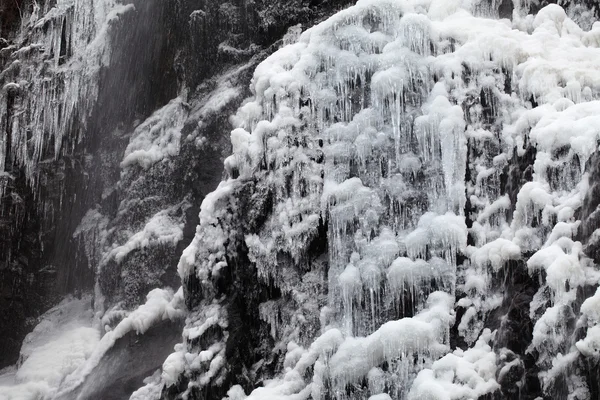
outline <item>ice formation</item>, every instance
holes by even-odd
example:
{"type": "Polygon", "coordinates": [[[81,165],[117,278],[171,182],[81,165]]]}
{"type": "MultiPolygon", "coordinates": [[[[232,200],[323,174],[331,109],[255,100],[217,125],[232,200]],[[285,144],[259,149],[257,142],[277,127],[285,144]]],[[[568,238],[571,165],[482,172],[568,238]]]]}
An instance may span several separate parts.
{"type": "MultiPolygon", "coordinates": [[[[23,364],[0,377],[0,400],[64,395],[84,381],[116,341],[131,332],[142,333],[162,321],[187,317],[181,343],[130,399],[202,398],[204,392],[223,399],[307,400],[509,398],[532,386],[540,396],[585,400],[600,394],[592,375],[600,357],[600,278],[592,252],[600,237],[600,230],[584,224],[597,205],[592,200],[600,132],[600,23],[589,24],[590,12],[573,5],[548,5],[528,16],[535,2],[514,0],[511,20],[498,18],[503,1],[452,0],[363,0],[304,32],[296,25],[284,38],[282,47],[256,67],[250,88],[253,95],[232,115],[231,155],[224,160],[225,177],[216,189],[204,198],[194,239],[182,255],[177,269],[184,286],[178,291],[156,289],[164,266],[136,265],[137,256],[151,248],[174,253],[183,238],[189,199],[177,198],[151,179],[183,171],[176,161],[185,145],[197,152],[208,146],[204,123],[244,93],[232,77],[244,68],[223,73],[201,100],[184,92],[135,127],[121,161],[117,186],[124,192],[112,221],[98,209],[89,210],[75,231],[98,274],[95,305],[80,313],[88,319],[67,324],[68,332],[54,327],[38,326],[23,348],[23,364]],[[111,293],[111,280],[124,280],[125,293],[111,293]],[[119,300],[105,311],[104,296],[119,300]],[[150,289],[144,304],[131,307],[150,289]],[[49,352],[58,350],[60,357],[48,357],[49,352]]],[[[0,179],[9,183],[13,164],[24,169],[30,185],[39,185],[39,169],[45,158],[65,155],[85,132],[85,116],[92,112],[98,91],[98,74],[110,61],[109,29],[135,7],[107,1],[58,0],[54,8],[34,9],[15,46],[2,49],[0,56],[14,60],[0,77],[7,82],[0,93],[0,125],[8,127],[0,147],[0,179]]],[[[219,53],[241,52],[222,42],[219,53]]],[[[189,20],[204,18],[197,9],[189,20]]]]}
{"type": "MultiPolygon", "coordinates": [[[[34,3],[30,13],[23,18],[21,30],[11,45],[1,50],[2,60],[8,60],[6,69],[0,72],[0,79],[5,83],[0,93],[0,123],[7,130],[0,140],[0,171],[11,174],[13,167],[23,168],[32,187],[39,185],[41,170],[45,160],[56,160],[61,156],[70,154],[85,134],[87,120],[97,100],[99,76],[102,69],[110,64],[111,56],[110,31],[122,17],[136,8],[131,4],[121,4],[114,0],[99,1],[87,0],[60,0],[53,2],[34,3]]],[[[9,182],[3,178],[0,189],[2,193],[9,182]]]]}
{"type": "Polygon", "coordinates": [[[257,278],[296,306],[289,308],[277,299],[260,303],[260,313],[285,360],[281,373],[250,393],[237,385],[227,392],[228,399],[352,399],[365,398],[448,399],[475,398],[509,391],[525,383],[509,381],[522,367],[524,358],[534,355],[544,393],[557,396],[559,377],[569,376],[576,388],[569,399],[589,398],[588,383],[575,366],[587,358],[597,358],[600,340],[592,296],[581,305],[580,291],[597,285],[599,275],[579,240],[580,214],[589,185],[588,161],[597,150],[599,135],[596,99],[600,87],[598,25],[580,27],[559,5],[547,5],[534,16],[526,14],[531,4],[516,1],[512,19],[497,19],[498,3],[486,7],[476,1],[417,1],[361,0],[287,44],[257,67],[251,86],[254,95],[231,120],[237,125],[231,134],[233,153],[225,162],[227,177],[203,202],[196,237],[181,259],[178,270],[186,285],[195,317],[189,319],[180,355],[174,354],[165,370],[171,386],[173,363],[189,383],[186,394],[227,378],[227,370],[218,352],[234,327],[219,322],[223,338],[210,340],[202,348],[194,339],[201,321],[227,321],[226,301],[219,297],[221,281],[245,262],[256,267],[257,278]],[[535,325],[529,349],[516,349],[502,337],[508,326],[488,327],[486,317],[501,310],[505,300],[493,282],[520,274],[542,283],[531,301],[530,322],[535,325]],[[327,290],[320,296],[305,296],[307,270],[326,275],[327,290]],[[319,330],[311,329],[311,311],[320,308],[319,330]],[[453,328],[466,348],[454,348],[449,339],[453,328]],[[201,367],[189,362],[204,353],[213,360],[201,367]],[[325,241],[323,258],[314,253],[316,245],[325,241]],[[509,187],[506,182],[521,179],[517,187],[509,187]],[[247,253],[246,262],[233,253],[247,253]]]}

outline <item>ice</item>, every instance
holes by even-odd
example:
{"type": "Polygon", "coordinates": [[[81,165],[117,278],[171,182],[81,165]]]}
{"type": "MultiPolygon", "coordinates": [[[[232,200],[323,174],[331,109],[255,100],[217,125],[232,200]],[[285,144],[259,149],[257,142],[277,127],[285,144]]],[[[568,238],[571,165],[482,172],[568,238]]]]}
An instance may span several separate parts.
{"type": "Polygon", "coordinates": [[[578,351],[585,356],[594,359],[600,358],[600,289],[597,289],[595,294],[585,300],[581,306],[581,312],[585,319],[585,323],[588,328],[585,337],[577,342],[575,345],[578,351]]]}
{"type": "Polygon", "coordinates": [[[419,259],[415,261],[405,257],[400,257],[395,260],[389,268],[387,272],[387,280],[390,290],[389,295],[393,298],[396,303],[401,305],[401,310],[406,310],[406,294],[407,292],[411,302],[407,304],[420,304],[422,293],[428,293],[427,287],[433,280],[441,284],[444,274],[448,273],[446,264],[441,260],[442,268],[437,268],[432,259],[429,263],[419,259]]]}
{"type": "Polygon", "coordinates": [[[189,107],[181,98],[177,98],[161,109],[157,111],[150,117],[135,129],[126,150],[121,166],[123,168],[136,164],[146,169],[165,158],[175,156],[179,153],[181,130],[188,115],[188,111],[189,107]]]}
{"type": "Polygon", "coordinates": [[[52,387],[57,387],[65,376],[72,372],[88,358],[90,357],[94,348],[97,344],[99,340],[99,332],[95,329],[91,327],[80,327],[65,332],[60,338],[49,342],[35,349],[27,359],[21,365],[16,375],[17,381],[26,382],[46,382],[52,387]]]}
{"type": "Polygon", "coordinates": [[[316,339],[311,345],[308,352],[304,353],[296,364],[294,368],[301,373],[305,372],[307,368],[317,361],[319,357],[326,358],[324,357],[329,357],[334,354],[344,340],[343,334],[338,329],[329,329],[316,339]]]}
{"type": "Polygon", "coordinates": [[[558,5],[554,4],[550,4],[539,11],[536,15],[533,21],[533,25],[534,29],[536,29],[543,25],[548,25],[551,29],[555,29],[558,34],[562,31],[563,24],[567,18],[566,13],[563,8],[558,5]]]}
{"type": "Polygon", "coordinates": [[[466,248],[467,238],[466,226],[463,218],[450,212],[444,215],[436,215],[433,213],[427,213],[422,216],[419,221],[418,227],[404,239],[408,253],[411,258],[428,258],[430,252],[442,257],[454,264],[456,263],[456,256],[457,252],[462,251],[466,248]]]}
{"type": "Polygon", "coordinates": [[[572,312],[568,306],[558,304],[548,308],[535,324],[533,331],[533,338],[527,352],[537,350],[540,354],[537,360],[537,364],[547,368],[551,366],[553,355],[558,354],[568,334],[568,324],[573,317],[572,312]]]}
{"type": "Polygon", "coordinates": [[[530,136],[538,145],[540,149],[549,153],[553,150],[565,146],[570,146],[574,153],[578,155],[581,164],[580,167],[582,169],[588,159],[595,150],[600,131],[600,123],[597,116],[598,110],[600,107],[600,102],[596,101],[592,101],[574,105],[562,111],[548,112],[543,115],[531,131],[530,136]]]}
{"type": "Polygon", "coordinates": [[[242,387],[238,385],[234,385],[227,393],[227,396],[229,396],[224,399],[229,400],[243,400],[247,397],[246,396],[242,387]]]}
{"type": "Polygon", "coordinates": [[[511,202],[507,195],[500,197],[478,214],[477,221],[481,224],[492,221],[490,221],[494,215],[504,211],[511,207],[511,202]]]}
{"type": "Polygon", "coordinates": [[[553,206],[553,197],[549,192],[549,187],[539,182],[526,182],[517,195],[517,203],[514,212],[512,226],[516,229],[522,226],[527,226],[534,221],[539,223],[542,222],[543,213],[547,206],[553,206]]]}
{"type": "Polygon", "coordinates": [[[498,239],[486,244],[473,252],[471,257],[474,263],[481,266],[490,265],[494,271],[498,271],[509,260],[515,260],[521,258],[521,248],[511,241],[499,237],[498,239]]]}
{"type": "MultiPolygon", "coordinates": [[[[199,383],[203,384],[219,375],[225,364],[225,345],[221,340],[209,341],[206,345],[200,346],[200,351],[192,351],[197,345],[206,339],[205,333],[210,329],[224,329],[228,327],[227,312],[219,303],[215,302],[200,310],[195,312],[199,314],[194,319],[194,323],[184,328],[183,335],[184,342],[174,346],[174,352],[169,355],[163,364],[157,383],[161,387],[170,387],[181,382],[185,374],[193,374],[197,376],[200,372],[204,373],[203,380],[199,383]],[[190,342],[195,344],[189,345],[190,342]]],[[[194,314],[190,312],[187,316],[194,318],[194,314]]]]}
{"type": "Polygon", "coordinates": [[[389,360],[408,354],[435,353],[444,349],[446,342],[446,331],[453,318],[449,311],[451,300],[447,294],[440,292],[431,294],[428,302],[431,308],[414,317],[388,322],[383,325],[374,333],[364,338],[347,338],[340,346],[330,360],[331,370],[331,376],[336,386],[343,388],[348,383],[368,374],[372,367],[378,365],[385,360],[389,360]]]}
{"type": "MultiPolygon", "coordinates": [[[[565,237],[569,239],[574,239],[577,233],[581,221],[573,222],[561,222],[563,221],[557,223],[552,229],[552,231],[548,236],[547,240],[546,245],[552,244],[559,239],[565,237]]],[[[564,213],[562,217],[557,215],[557,219],[566,219],[564,213]]],[[[572,215],[571,212],[566,215],[572,215]]]]}
{"type": "Polygon", "coordinates": [[[194,272],[203,279],[207,278],[208,274],[215,266],[224,261],[225,248],[224,243],[227,239],[227,234],[218,223],[219,214],[224,213],[230,196],[235,188],[234,182],[222,182],[216,190],[208,194],[204,199],[201,206],[200,217],[200,223],[204,226],[204,230],[197,229],[197,233],[192,242],[183,252],[181,259],[178,265],[178,272],[184,281],[190,273],[194,272]],[[195,266],[197,259],[203,263],[200,268],[195,266]],[[204,243],[209,246],[200,246],[200,243],[204,243]]]}
{"type": "MultiPolygon", "coordinates": [[[[340,283],[344,304],[344,309],[347,315],[346,314],[347,323],[351,324],[352,318],[353,302],[361,302],[362,292],[362,284],[360,271],[356,266],[349,264],[339,276],[340,283]]],[[[350,327],[346,330],[351,332],[351,325],[348,326],[350,327]]]]}
{"type": "Polygon", "coordinates": [[[132,393],[129,400],[158,400],[162,392],[163,385],[159,371],[158,371],[153,375],[144,379],[144,386],[138,389],[132,393]]]}
{"type": "Polygon", "coordinates": [[[581,244],[576,242],[569,246],[570,243],[563,241],[569,248],[567,253],[557,244],[552,245],[536,252],[529,260],[527,264],[530,271],[542,268],[546,270],[547,276],[546,281],[558,297],[557,301],[561,300],[564,294],[585,284],[586,278],[585,267],[580,262],[581,244]]]}
{"type": "Polygon", "coordinates": [[[571,351],[564,355],[560,352],[552,361],[552,367],[547,371],[542,372],[540,375],[543,385],[547,387],[553,383],[558,378],[562,376],[568,376],[570,379],[569,387],[570,391],[569,399],[588,398],[590,394],[587,387],[587,383],[582,381],[581,377],[570,373],[570,371],[574,366],[579,356],[578,351],[571,351]]]}
{"type": "Polygon", "coordinates": [[[189,327],[187,327],[184,333],[184,337],[189,340],[193,340],[197,338],[202,336],[209,328],[217,324],[222,325],[224,324],[223,318],[223,314],[222,310],[220,306],[216,304],[212,304],[204,309],[204,317],[200,325],[196,325],[189,327]]]}
{"type": "Polygon", "coordinates": [[[433,90],[428,103],[423,106],[425,113],[415,121],[416,136],[422,149],[423,158],[425,162],[431,162],[437,160],[441,163],[444,175],[444,182],[449,210],[462,210],[464,201],[464,180],[465,140],[464,134],[465,124],[462,109],[458,106],[451,104],[448,99],[443,86],[439,84],[433,90]],[[441,161],[437,156],[441,152],[441,161]],[[442,93],[435,97],[436,92],[442,93]]]}
{"type": "MultiPolygon", "coordinates": [[[[252,95],[232,118],[232,155],[225,161],[226,179],[203,202],[196,237],[183,255],[178,269],[184,281],[192,276],[199,278],[205,310],[202,323],[190,322],[189,334],[202,331],[202,324],[223,324],[209,313],[217,292],[213,282],[228,265],[228,247],[242,244],[261,281],[296,299],[300,274],[315,265],[307,249],[317,240],[326,245],[318,260],[326,265],[327,300],[320,313],[321,329],[302,344],[284,325],[298,314],[272,299],[259,305],[260,316],[271,328],[270,335],[286,356],[281,371],[247,396],[252,399],[348,398],[347,389],[369,385],[368,397],[454,399],[493,396],[501,380],[519,363],[496,358],[505,350],[492,348],[495,333],[485,328],[505,303],[506,287],[524,271],[541,284],[531,303],[530,317],[534,326],[531,351],[541,370],[563,375],[577,341],[586,354],[594,352],[597,315],[591,309],[592,300],[582,306],[581,324],[587,323],[589,337],[576,341],[572,322],[578,318],[582,289],[597,282],[597,274],[579,242],[581,209],[589,186],[588,162],[597,149],[600,78],[597,49],[598,25],[586,32],[569,17],[576,11],[554,5],[542,8],[537,16],[526,15],[530,2],[516,2],[512,21],[495,19],[501,2],[422,0],[407,1],[362,0],[303,33],[287,36],[288,43],[256,67],[250,88],[252,95]],[[256,199],[269,199],[261,226],[252,230],[239,221],[240,204],[264,205],[256,199]],[[449,349],[455,309],[465,310],[456,328],[467,349],[449,349]]],[[[211,374],[219,368],[218,347],[198,352],[216,362],[211,374]]],[[[246,394],[232,388],[229,398],[244,398],[246,394]]]]}
{"type": "Polygon", "coordinates": [[[584,355],[591,358],[596,359],[600,359],[600,325],[596,325],[588,329],[587,333],[585,338],[577,342],[576,345],[577,349],[584,355]]]}
{"type": "Polygon", "coordinates": [[[117,245],[105,254],[103,259],[101,265],[105,264],[110,260],[115,260],[118,264],[133,250],[147,247],[152,244],[170,244],[174,245],[182,239],[183,235],[183,222],[177,220],[170,215],[171,210],[167,209],[160,211],[156,214],[147,222],[142,230],[129,237],[126,243],[122,245],[117,245]]]}
{"type": "Polygon", "coordinates": [[[413,13],[410,13],[400,20],[399,33],[400,38],[404,41],[402,44],[411,51],[416,53],[421,56],[426,56],[430,54],[430,42],[432,26],[431,21],[425,15],[413,13]]]}
{"type": "MultiPolygon", "coordinates": [[[[559,256],[546,267],[547,276],[546,281],[558,296],[564,291],[568,292],[574,288],[581,287],[587,283],[586,259],[581,250],[581,244],[577,241],[567,254],[563,254],[559,256]]],[[[556,301],[557,303],[560,299],[559,297],[556,301]]]]}
{"type": "Polygon", "coordinates": [[[487,328],[473,347],[463,351],[459,349],[434,362],[431,368],[422,370],[417,377],[408,396],[410,400],[426,399],[445,400],[472,398],[477,398],[494,392],[499,386],[495,379],[496,369],[496,355],[489,344],[493,337],[492,333],[487,328]]]}
{"type": "Polygon", "coordinates": [[[581,311],[587,318],[589,324],[600,324],[600,288],[597,289],[595,294],[584,301],[581,306],[581,311]]]}
{"type": "Polygon", "coordinates": [[[46,382],[31,382],[26,384],[19,384],[12,386],[2,387],[3,393],[0,394],[2,400],[36,400],[45,396],[52,391],[46,382]]]}
{"type": "Polygon", "coordinates": [[[372,396],[369,397],[369,400],[391,400],[391,397],[388,395],[384,393],[380,394],[379,394],[372,396]]]}
{"type": "Polygon", "coordinates": [[[139,334],[146,332],[152,325],[159,321],[168,319],[175,320],[181,316],[181,303],[183,295],[181,287],[177,292],[173,293],[172,291],[165,289],[154,289],[148,293],[146,303],[134,310],[111,331],[115,337],[121,337],[126,333],[130,331],[134,331],[139,334]]]}
{"type": "Polygon", "coordinates": [[[368,187],[365,187],[359,178],[351,178],[339,184],[326,180],[323,191],[323,198],[324,208],[329,207],[334,229],[345,232],[347,224],[357,218],[361,223],[362,227],[369,231],[371,226],[377,222],[376,216],[369,212],[374,211],[378,207],[380,202],[376,193],[368,187]]]}
{"type": "Polygon", "coordinates": [[[111,34],[116,22],[135,9],[133,4],[120,4],[112,0],[97,2],[91,0],[61,1],[55,3],[46,3],[41,7],[32,7],[31,13],[25,12],[22,26],[15,40],[16,50],[9,52],[13,61],[12,66],[19,64],[19,68],[8,68],[0,74],[0,79],[8,84],[7,90],[0,91],[0,102],[3,106],[0,115],[0,121],[9,128],[11,143],[0,146],[0,169],[9,171],[13,162],[24,169],[28,182],[37,190],[39,162],[48,157],[56,159],[63,154],[69,154],[74,149],[64,147],[68,136],[76,124],[79,128],[79,141],[84,136],[88,118],[98,96],[98,85],[100,69],[111,63],[111,34]],[[8,89],[17,89],[16,85],[20,87],[20,95],[9,108],[9,98],[13,98],[8,89]],[[7,149],[10,149],[11,160],[7,160],[7,149]]]}
{"type": "Polygon", "coordinates": [[[107,238],[107,231],[106,229],[109,221],[107,217],[103,215],[96,209],[91,209],[83,216],[82,220],[73,233],[73,237],[82,241],[84,246],[86,256],[89,262],[89,265],[98,266],[103,254],[102,251],[107,238]]]}

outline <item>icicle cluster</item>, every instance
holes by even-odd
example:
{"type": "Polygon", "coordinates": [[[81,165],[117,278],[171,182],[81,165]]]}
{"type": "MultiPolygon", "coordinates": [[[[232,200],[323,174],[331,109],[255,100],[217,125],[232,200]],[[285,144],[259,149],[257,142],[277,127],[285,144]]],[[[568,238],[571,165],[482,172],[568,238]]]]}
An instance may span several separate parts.
{"type": "MultiPolygon", "coordinates": [[[[586,399],[586,384],[573,365],[584,357],[597,357],[599,336],[591,298],[581,305],[580,291],[598,284],[600,276],[578,242],[578,217],[588,186],[587,162],[597,150],[600,131],[596,98],[600,88],[600,24],[584,31],[557,5],[546,6],[535,16],[520,14],[529,5],[517,3],[512,22],[473,15],[493,16],[499,4],[493,3],[488,11],[460,1],[410,1],[364,0],[303,33],[296,43],[288,44],[257,67],[252,83],[254,97],[238,110],[231,135],[233,153],[225,162],[228,177],[203,202],[196,237],[181,259],[178,271],[187,284],[188,305],[201,309],[225,302],[218,297],[221,279],[244,268],[255,268],[260,283],[276,289],[295,307],[275,299],[260,303],[260,318],[269,323],[277,351],[286,355],[280,375],[249,394],[247,398],[298,399],[476,398],[496,392],[522,364],[525,353],[535,357],[543,391],[552,396],[557,376],[570,377],[577,386],[571,398],[586,399]],[[534,324],[530,347],[522,352],[503,344],[506,326],[492,327],[487,317],[501,310],[506,298],[492,282],[520,273],[542,283],[531,302],[530,323],[534,324]],[[326,291],[311,288],[310,274],[327,272],[326,291]],[[310,330],[310,313],[320,307],[320,325],[310,330]],[[451,348],[450,335],[465,343],[466,350],[451,348]],[[578,340],[573,325],[585,336],[578,340]]],[[[182,361],[181,376],[195,377],[195,386],[220,385],[227,369],[220,359],[201,370],[182,361]]],[[[182,353],[213,351],[184,342],[182,353]]],[[[242,387],[232,387],[228,399],[246,399],[242,387]]]]}
{"type": "Polygon", "coordinates": [[[4,191],[11,178],[11,173],[15,167],[24,169],[29,184],[34,187],[40,183],[40,172],[45,162],[57,159],[60,155],[69,154],[85,134],[86,123],[97,98],[99,75],[102,68],[110,63],[111,51],[109,36],[111,29],[123,15],[135,9],[133,5],[120,5],[117,1],[59,0],[55,2],[43,2],[43,9],[34,2],[30,13],[23,17],[20,31],[10,45],[0,50],[0,60],[4,70],[0,72],[0,124],[4,130],[0,138],[0,172],[2,176],[0,192],[4,191]]]}

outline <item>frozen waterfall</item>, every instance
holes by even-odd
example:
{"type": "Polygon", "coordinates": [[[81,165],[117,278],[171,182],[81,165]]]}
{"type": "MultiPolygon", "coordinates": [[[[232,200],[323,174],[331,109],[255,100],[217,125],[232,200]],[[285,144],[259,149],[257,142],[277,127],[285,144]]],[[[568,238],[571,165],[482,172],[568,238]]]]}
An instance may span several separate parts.
{"type": "MultiPolygon", "coordinates": [[[[582,308],[581,290],[598,284],[600,274],[578,240],[581,212],[590,184],[587,163],[598,147],[597,98],[599,79],[598,24],[585,32],[558,5],[549,5],[533,16],[520,14],[518,3],[512,21],[492,18],[458,1],[370,1],[362,1],[303,33],[297,42],[282,48],[257,67],[252,82],[253,98],[238,110],[232,135],[233,153],[225,162],[228,177],[203,203],[197,236],[180,261],[179,271],[184,281],[198,281],[204,304],[222,302],[214,286],[221,276],[243,266],[231,265],[231,248],[245,248],[260,280],[281,291],[281,298],[261,304],[260,315],[271,327],[271,336],[285,359],[281,373],[247,395],[252,399],[450,399],[479,398],[499,392],[504,376],[516,372],[527,355],[534,353],[544,393],[553,394],[559,377],[569,377],[569,398],[583,399],[592,396],[576,366],[585,358],[597,358],[599,338],[594,332],[597,321],[582,308]],[[534,324],[531,345],[516,356],[514,347],[499,347],[502,325],[492,329],[486,319],[506,301],[499,283],[519,267],[541,284],[532,300],[529,319],[534,324]],[[239,222],[240,196],[257,196],[250,209],[269,197],[266,214],[252,231],[239,222]],[[516,161],[532,150],[536,155],[518,191],[506,188],[516,161]],[[326,258],[317,261],[311,245],[326,240],[326,258]],[[313,294],[311,281],[324,274],[326,290],[313,294]],[[564,313],[573,314],[574,326],[565,326],[564,313]],[[527,263],[514,263],[529,256],[527,263]]],[[[184,375],[210,378],[221,372],[225,350],[209,353],[190,345],[189,336],[179,368],[184,375]]],[[[230,400],[246,398],[239,386],[228,392],[230,400]]],[[[194,333],[194,321],[183,331],[194,333]]],[[[190,383],[202,387],[205,378],[190,383]]]]}
{"type": "MultiPolygon", "coordinates": [[[[112,189],[103,191],[101,202],[87,211],[74,231],[94,272],[94,291],[79,299],[69,298],[51,310],[27,339],[19,367],[0,374],[0,399],[94,399],[109,380],[111,365],[117,365],[123,340],[146,340],[145,353],[160,340],[144,333],[184,329],[170,355],[130,395],[130,400],[360,400],[560,399],[593,400],[600,398],[600,218],[600,22],[594,22],[600,6],[595,0],[575,4],[517,0],[361,0],[301,32],[293,25],[277,47],[237,49],[222,41],[218,50],[235,60],[201,85],[187,85],[180,75],[175,98],[116,134],[128,144],[121,146],[112,189]],[[223,180],[207,194],[171,188],[203,184],[202,159],[222,161],[223,169],[214,171],[210,182],[223,180]],[[146,253],[150,250],[179,261],[177,268],[182,287],[173,287],[174,264],[146,253]],[[229,133],[231,149],[219,148],[222,129],[229,133]],[[115,192],[121,193],[114,212],[105,211],[115,192]],[[55,348],[61,356],[45,364],[55,348]]],[[[44,187],[38,171],[49,153],[57,159],[68,153],[64,145],[75,145],[98,101],[102,72],[112,64],[110,32],[124,15],[136,12],[135,2],[58,0],[54,7],[34,8],[27,36],[0,77],[5,86],[0,94],[0,163],[3,195],[14,168],[22,168],[31,187],[44,187]]],[[[189,12],[188,29],[209,27],[208,5],[189,12]]],[[[235,11],[247,17],[254,2],[219,2],[219,16],[235,11]]]]}

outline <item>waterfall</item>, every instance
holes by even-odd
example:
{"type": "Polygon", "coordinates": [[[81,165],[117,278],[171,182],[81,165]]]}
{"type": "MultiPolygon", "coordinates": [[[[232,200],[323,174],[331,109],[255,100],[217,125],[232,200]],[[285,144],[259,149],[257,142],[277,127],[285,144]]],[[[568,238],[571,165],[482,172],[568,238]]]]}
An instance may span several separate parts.
{"type": "Polygon", "coordinates": [[[42,225],[76,214],[64,228],[68,241],[47,241],[55,250],[73,246],[69,263],[87,268],[85,275],[42,257],[50,273],[82,279],[62,286],[57,297],[74,292],[44,314],[24,341],[17,366],[0,373],[0,398],[73,399],[386,400],[542,398],[592,400],[600,396],[596,373],[600,357],[600,279],[597,223],[600,127],[600,25],[596,22],[600,6],[593,0],[579,4],[497,0],[361,0],[352,5],[293,3],[281,8],[261,1],[174,2],[170,8],[157,2],[60,0],[33,4],[9,46],[1,50],[0,94],[2,206],[18,222],[18,192],[31,193],[26,207],[42,207],[42,225]],[[45,171],[44,166],[66,165],[71,158],[81,163],[63,178],[45,171]],[[77,203],[72,215],[63,210],[77,203]]]}
{"type": "MultiPolygon", "coordinates": [[[[233,371],[222,365],[236,318],[229,317],[230,325],[219,325],[224,333],[201,348],[193,340],[196,322],[204,319],[203,308],[217,301],[224,310],[234,308],[221,280],[240,288],[245,282],[229,277],[243,269],[255,269],[261,293],[258,316],[270,326],[269,334],[275,346],[264,362],[279,355],[283,360],[281,372],[250,393],[248,398],[423,399],[475,398],[527,388],[523,364],[534,358],[544,393],[560,393],[562,376],[573,381],[572,398],[590,398],[584,375],[575,367],[595,349],[594,323],[581,308],[581,290],[597,285],[598,271],[577,236],[582,217],[576,214],[589,192],[588,164],[596,145],[594,83],[597,75],[589,63],[596,53],[595,28],[585,32],[557,5],[548,5],[532,17],[515,13],[512,21],[471,13],[458,2],[361,1],[302,34],[297,42],[283,47],[257,67],[252,82],[253,99],[238,110],[231,136],[234,154],[225,161],[228,178],[203,201],[197,235],[180,260],[179,270],[191,296],[201,299],[197,314],[184,330],[186,361],[178,365],[196,388],[215,384],[233,371]],[[531,309],[510,315],[510,299],[503,294],[516,274],[531,282],[531,309]],[[525,349],[516,338],[505,339],[510,324],[533,324],[531,343],[525,349]],[[520,160],[533,150],[535,155],[522,173],[520,160]],[[203,352],[225,342],[210,353],[218,363],[209,362],[203,352]],[[590,336],[578,332],[588,323],[590,336]]],[[[231,391],[229,399],[241,398],[242,387],[231,391]]]]}

